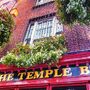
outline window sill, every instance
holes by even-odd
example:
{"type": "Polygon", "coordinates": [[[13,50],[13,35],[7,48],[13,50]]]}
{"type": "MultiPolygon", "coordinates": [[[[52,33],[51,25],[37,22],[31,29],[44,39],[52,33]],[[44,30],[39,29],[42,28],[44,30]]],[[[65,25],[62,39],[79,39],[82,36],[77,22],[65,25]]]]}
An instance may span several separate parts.
{"type": "Polygon", "coordinates": [[[52,3],[54,3],[54,1],[52,1],[38,5],[34,6],[33,9],[35,9],[41,7],[48,5],[52,3]]]}

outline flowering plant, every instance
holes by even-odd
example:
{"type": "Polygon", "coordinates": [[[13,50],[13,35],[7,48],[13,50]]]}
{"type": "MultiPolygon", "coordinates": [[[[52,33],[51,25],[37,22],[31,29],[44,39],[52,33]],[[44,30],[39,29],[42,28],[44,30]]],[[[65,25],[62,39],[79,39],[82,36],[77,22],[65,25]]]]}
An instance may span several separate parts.
{"type": "Polygon", "coordinates": [[[11,30],[13,29],[14,25],[14,21],[12,16],[8,11],[4,10],[0,10],[0,47],[1,47],[6,43],[8,42],[11,34],[11,30]]]}
{"type": "Polygon", "coordinates": [[[50,64],[55,63],[53,64],[57,63],[62,56],[67,50],[65,44],[64,37],[62,34],[61,36],[51,37],[42,39],[38,41],[36,41],[32,47],[28,45],[24,45],[24,47],[22,44],[18,44],[18,46],[12,50],[13,51],[7,53],[7,55],[3,56],[0,61],[2,64],[9,65],[14,65],[18,67],[28,67],[33,66],[39,64],[45,64],[43,63],[48,64],[50,64]]]}
{"type": "Polygon", "coordinates": [[[59,16],[61,21],[63,22],[61,23],[68,24],[73,24],[77,22],[81,24],[88,24],[86,25],[90,24],[90,0],[56,0],[56,4],[58,9],[57,15],[59,16]]]}

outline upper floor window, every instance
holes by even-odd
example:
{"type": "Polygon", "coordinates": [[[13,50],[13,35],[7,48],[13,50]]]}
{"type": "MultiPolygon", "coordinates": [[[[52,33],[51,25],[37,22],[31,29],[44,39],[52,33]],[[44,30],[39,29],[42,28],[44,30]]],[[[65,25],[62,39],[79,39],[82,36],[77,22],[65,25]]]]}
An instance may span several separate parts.
{"type": "Polygon", "coordinates": [[[24,43],[27,44],[32,44],[34,40],[36,40],[42,38],[49,37],[50,36],[54,36],[61,33],[63,30],[63,25],[62,24],[60,25],[57,19],[55,18],[57,17],[48,17],[50,18],[45,18],[38,20],[37,20],[33,22],[31,21],[29,24],[26,34],[24,38],[24,43]]]}
{"type": "Polygon", "coordinates": [[[51,1],[55,1],[53,0],[37,0],[36,3],[36,5],[41,5],[47,3],[51,1]]]}
{"type": "Polygon", "coordinates": [[[15,8],[16,3],[17,5],[17,0],[0,0],[0,9],[5,9],[9,11],[14,8],[15,8]]]}
{"type": "Polygon", "coordinates": [[[46,37],[49,37],[51,35],[52,25],[52,18],[50,19],[42,20],[37,22],[37,25],[34,37],[34,39],[38,39],[46,37]]]}

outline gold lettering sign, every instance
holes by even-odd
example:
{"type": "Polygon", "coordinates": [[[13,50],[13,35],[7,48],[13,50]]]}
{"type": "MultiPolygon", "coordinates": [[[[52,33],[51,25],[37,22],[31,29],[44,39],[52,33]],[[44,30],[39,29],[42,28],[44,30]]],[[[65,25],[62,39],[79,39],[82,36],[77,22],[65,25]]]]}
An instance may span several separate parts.
{"type": "Polygon", "coordinates": [[[34,71],[28,71],[18,72],[14,73],[16,72],[10,73],[5,73],[7,74],[0,73],[0,79],[1,83],[3,81],[10,81],[21,80],[25,80],[38,79],[49,78],[53,78],[57,77],[60,78],[64,76],[65,77],[66,77],[70,76],[68,77],[73,76],[88,75],[90,75],[90,71],[89,66],[82,66],[78,67],[73,67],[69,68],[71,67],[67,68],[58,68],[60,69],[56,68],[58,69],[48,70],[34,71]]]}

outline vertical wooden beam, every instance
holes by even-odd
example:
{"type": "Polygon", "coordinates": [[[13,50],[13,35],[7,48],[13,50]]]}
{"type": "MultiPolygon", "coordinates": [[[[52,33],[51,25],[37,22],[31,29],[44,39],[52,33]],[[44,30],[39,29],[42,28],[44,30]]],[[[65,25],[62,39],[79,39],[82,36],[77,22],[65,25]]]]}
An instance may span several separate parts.
{"type": "Polygon", "coordinates": [[[19,90],[19,88],[14,88],[14,90],[19,90]]]}
{"type": "Polygon", "coordinates": [[[87,84],[86,86],[86,90],[90,90],[90,84],[87,84]]]}
{"type": "Polygon", "coordinates": [[[52,86],[47,86],[46,90],[52,90],[52,86]]]}

